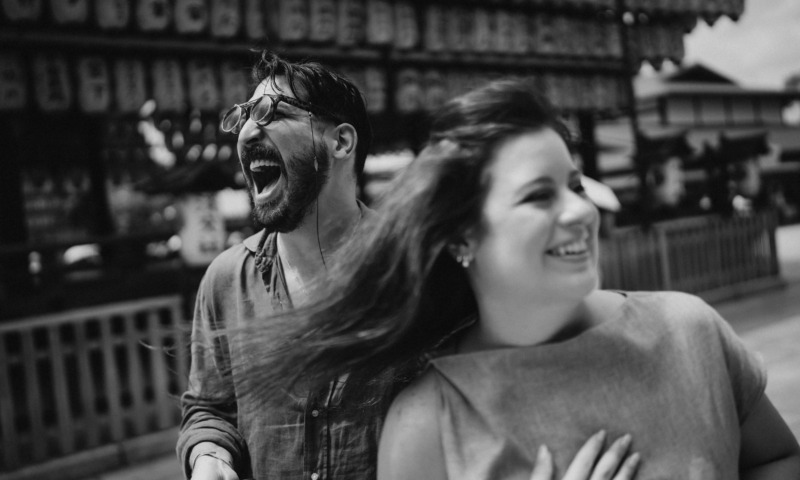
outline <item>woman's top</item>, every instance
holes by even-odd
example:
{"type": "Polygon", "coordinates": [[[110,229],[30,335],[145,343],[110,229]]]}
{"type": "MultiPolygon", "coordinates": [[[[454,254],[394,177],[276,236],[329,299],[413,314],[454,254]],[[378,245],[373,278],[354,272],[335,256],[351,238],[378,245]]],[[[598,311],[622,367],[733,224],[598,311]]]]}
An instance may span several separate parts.
{"type": "Polygon", "coordinates": [[[421,382],[438,390],[442,407],[440,428],[449,479],[529,479],[538,447],[543,443],[551,450],[560,476],[587,438],[603,428],[611,440],[628,432],[633,436],[632,450],[643,454],[637,479],[731,480],[737,478],[741,423],[764,393],[766,377],[760,363],[713,308],[695,296],[673,292],[630,292],[616,316],[563,342],[518,348],[506,348],[444,356],[431,361],[433,381],[421,382]]]}

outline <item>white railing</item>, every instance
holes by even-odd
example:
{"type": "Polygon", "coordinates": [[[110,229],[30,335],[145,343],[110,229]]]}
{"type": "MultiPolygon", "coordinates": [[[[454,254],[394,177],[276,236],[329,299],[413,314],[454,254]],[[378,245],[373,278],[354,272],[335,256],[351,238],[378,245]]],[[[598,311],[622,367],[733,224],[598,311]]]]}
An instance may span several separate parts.
{"type": "Polygon", "coordinates": [[[656,223],[647,230],[636,227],[615,230],[602,243],[601,268],[604,287],[634,290],[677,290],[700,294],[761,280],[780,279],[775,240],[777,220],[773,213],[766,212],[744,217],[703,216],[656,223]]]}
{"type": "Polygon", "coordinates": [[[182,321],[180,296],[170,296],[128,302],[0,323],[0,473],[173,427],[181,419],[176,395],[184,390],[187,367],[186,340],[174,330],[182,321]]]}

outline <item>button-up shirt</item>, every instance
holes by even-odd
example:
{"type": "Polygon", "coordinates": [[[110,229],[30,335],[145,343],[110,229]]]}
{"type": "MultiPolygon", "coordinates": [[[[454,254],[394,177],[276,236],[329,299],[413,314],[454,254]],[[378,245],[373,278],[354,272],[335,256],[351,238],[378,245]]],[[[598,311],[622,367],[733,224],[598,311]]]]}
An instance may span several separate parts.
{"type": "Polygon", "coordinates": [[[262,232],[229,249],[212,262],[201,282],[196,302],[193,326],[192,363],[189,386],[181,400],[183,415],[177,450],[187,478],[191,473],[192,463],[208,444],[204,443],[193,452],[193,447],[203,442],[211,442],[228,453],[240,478],[321,479],[370,479],[376,476],[377,450],[382,421],[391,400],[392,386],[390,381],[377,382],[374,402],[353,401],[342,381],[333,382],[326,391],[288,397],[284,404],[273,408],[254,408],[235,395],[243,384],[235,368],[231,372],[227,367],[242,361],[242,352],[233,339],[221,338],[204,347],[200,340],[210,331],[264,320],[274,310],[291,306],[277,251],[276,234],[262,232]]]}

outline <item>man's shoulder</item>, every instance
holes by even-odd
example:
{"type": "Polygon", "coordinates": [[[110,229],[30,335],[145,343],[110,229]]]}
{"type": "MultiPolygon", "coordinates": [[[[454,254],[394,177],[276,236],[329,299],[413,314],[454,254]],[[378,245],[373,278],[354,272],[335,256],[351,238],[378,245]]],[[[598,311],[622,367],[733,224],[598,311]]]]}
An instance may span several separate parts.
{"type": "Polygon", "coordinates": [[[235,266],[239,264],[249,256],[255,256],[241,242],[228,248],[218,255],[209,265],[207,269],[207,273],[212,273],[219,274],[231,271],[235,266]]]}
{"type": "Polygon", "coordinates": [[[218,286],[231,284],[237,278],[241,278],[244,271],[250,274],[256,274],[255,258],[256,254],[242,242],[228,248],[221,253],[209,264],[204,275],[204,283],[206,287],[214,289],[218,286]]]}

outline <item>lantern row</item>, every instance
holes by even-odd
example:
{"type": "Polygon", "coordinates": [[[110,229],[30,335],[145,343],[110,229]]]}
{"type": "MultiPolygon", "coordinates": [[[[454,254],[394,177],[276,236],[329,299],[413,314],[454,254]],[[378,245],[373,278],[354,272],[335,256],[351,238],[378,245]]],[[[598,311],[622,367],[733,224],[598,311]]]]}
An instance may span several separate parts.
{"type": "MultiPolygon", "coordinates": [[[[13,53],[0,53],[0,111],[25,110],[33,101],[40,111],[47,113],[67,112],[77,108],[87,114],[118,113],[137,113],[149,98],[155,100],[157,110],[162,113],[183,113],[190,108],[208,112],[219,112],[247,100],[251,89],[247,70],[233,61],[216,61],[198,58],[183,61],[173,58],[156,58],[151,61],[127,58],[108,59],[98,56],[69,57],[56,53],[41,52],[25,60],[13,53]]],[[[370,113],[381,113],[387,110],[392,99],[395,112],[409,113],[438,107],[443,101],[491,78],[524,72],[445,68],[400,68],[394,72],[395,88],[390,93],[387,69],[377,65],[359,66],[342,65],[337,67],[364,91],[370,113]]],[[[543,89],[559,107],[567,110],[586,109],[616,109],[624,103],[619,93],[622,78],[614,75],[589,72],[563,72],[547,70],[534,73],[543,89]]]]}
{"type": "MultiPolygon", "coordinates": [[[[526,2],[517,2],[513,5],[495,5],[488,1],[464,5],[460,3],[418,3],[404,0],[97,0],[91,10],[88,0],[50,1],[50,22],[44,14],[41,1],[6,1],[2,2],[6,20],[12,24],[26,26],[45,24],[74,29],[81,27],[108,32],[131,31],[147,35],[149,41],[153,36],[173,34],[189,39],[207,36],[215,40],[264,40],[288,46],[295,45],[390,48],[401,51],[470,53],[494,56],[562,56],[568,58],[618,59],[622,54],[618,27],[611,15],[587,15],[577,11],[559,11],[526,9],[518,6],[526,2]],[[90,25],[90,9],[96,17],[90,25]]],[[[683,52],[673,46],[681,43],[688,16],[657,18],[640,27],[644,39],[657,38],[654,43],[666,45],[651,58],[680,58],[683,52]]],[[[631,6],[642,6],[634,1],[631,6]]]]}
{"type": "MultiPolygon", "coordinates": [[[[283,25],[290,31],[314,29],[320,37],[334,36],[337,25],[343,30],[375,30],[394,14],[401,16],[415,8],[419,2],[404,0],[93,0],[3,0],[0,4],[1,17],[12,23],[46,23],[59,26],[97,27],[101,30],[113,31],[134,27],[142,32],[155,33],[173,31],[179,34],[208,33],[217,38],[232,38],[242,34],[253,39],[263,38],[269,25],[283,25]],[[279,16],[294,23],[278,21],[279,16]]],[[[622,0],[624,9],[653,16],[672,15],[699,16],[712,21],[724,15],[735,19],[742,14],[745,0],[622,0]]],[[[569,10],[611,10],[617,7],[616,0],[473,0],[469,2],[455,2],[487,7],[539,8],[569,10]]],[[[380,37],[386,32],[378,32],[380,37]]]]}

